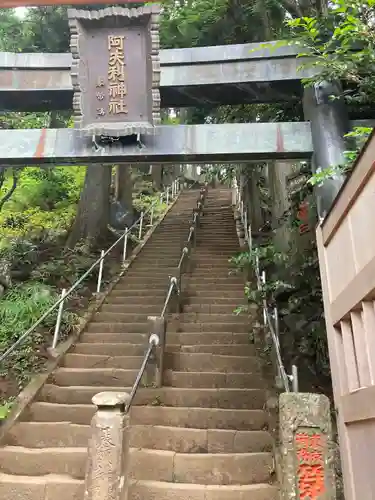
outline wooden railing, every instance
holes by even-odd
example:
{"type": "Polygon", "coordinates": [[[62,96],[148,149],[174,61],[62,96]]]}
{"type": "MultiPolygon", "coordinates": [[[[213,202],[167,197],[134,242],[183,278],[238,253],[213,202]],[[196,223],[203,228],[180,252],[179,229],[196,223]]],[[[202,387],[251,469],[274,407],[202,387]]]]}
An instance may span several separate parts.
{"type": "Polygon", "coordinates": [[[332,379],[338,423],[345,493],[345,500],[361,500],[375,498],[375,476],[372,465],[375,455],[375,130],[357,160],[353,171],[342,188],[325,220],[317,229],[317,238],[332,379]]]}

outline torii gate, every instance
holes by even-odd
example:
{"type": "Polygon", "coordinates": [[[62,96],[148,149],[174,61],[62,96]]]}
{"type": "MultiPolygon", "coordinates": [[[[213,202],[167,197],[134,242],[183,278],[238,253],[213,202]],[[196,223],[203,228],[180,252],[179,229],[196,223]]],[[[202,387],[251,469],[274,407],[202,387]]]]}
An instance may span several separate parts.
{"type": "MultiPolygon", "coordinates": [[[[0,104],[3,108],[20,110],[61,109],[71,107],[71,98],[74,91],[73,105],[77,129],[57,129],[0,131],[0,155],[2,163],[11,165],[52,163],[69,164],[76,162],[120,163],[201,162],[237,162],[264,159],[301,159],[312,158],[315,165],[323,169],[342,162],[346,147],[343,137],[351,125],[342,99],[330,100],[330,94],[339,95],[339,85],[325,82],[310,89],[302,89],[300,80],[304,75],[297,71],[296,48],[288,47],[278,49],[273,53],[264,49],[254,52],[255,44],[165,51],[159,51],[159,44],[156,5],[140,9],[134,17],[135,37],[126,28],[130,22],[123,8],[112,8],[112,15],[70,13],[73,53],[73,66],[70,54],[0,54],[0,104]],[[159,106],[191,106],[200,102],[213,105],[279,101],[291,98],[303,98],[306,123],[260,123],[187,126],[159,126],[159,106]],[[109,78],[108,66],[110,58],[127,64],[129,69],[136,68],[140,78],[126,80],[119,66],[115,80],[109,78]],[[137,55],[129,59],[123,45],[125,35],[137,55]],[[119,139],[109,144],[100,140],[100,136],[115,136],[119,139]],[[123,138],[133,134],[139,135],[138,144],[123,138]],[[122,19],[122,24],[111,23],[110,16],[122,19]],[[109,99],[118,96],[122,99],[131,98],[125,111],[125,100],[109,99]],[[104,17],[107,24],[99,26],[104,17]],[[95,62],[89,57],[95,52],[95,62]]],[[[349,436],[346,425],[356,420],[366,420],[366,426],[361,426],[356,457],[366,456],[368,447],[375,446],[374,409],[366,407],[366,393],[356,399],[363,405],[354,417],[348,406],[350,392],[359,393],[362,389],[358,376],[356,384],[335,388],[340,434],[344,444],[342,448],[345,485],[347,500],[366,500],[375,497],[375,487],[370,481],[364,490],[361,468],[352,463],[354,430],[349,436]]],[[[344,179],[332,179],[319,190],[319,214],[326,221],[318,231],[322,272],[325,279],[327,259],[325,246],[332,240],[328,229],[335,218],[331,204],[352,189],[358,193],[373,176],[374,167],[367,158],[373,149],[373,141],[367,150],[365,175],[360,175],[362,162],[358,162],[357,173],[336,199],[344,179]]],[[[346,379],[345,368],[354,373],[353,331],[348,326],[348,318],[338,314],[332,320],[332,285],[324,280],[324,290],[328,335],[336,340],[330,343],[330,357],[336,361],[332,366],[333,381],[346,379]],[[344,339],[343,357],[351,362],[349,368],[337,362],[336,346],[344,339]]],[[[0,7],[75,4],[86,4],[85,0],[5,0],[0,3],[0,7]]],[[[343,202],[337,201],[341,218],[334,223],[336,234],[347,213],[343,202]]],[[[367,302],[362,311],[367,311],[366,325],[375,325],[374,313],[367,302]]],[[[349,305],[350,317],[357,315],[357,331],[360,326],[357,303],[349,305]]],[[[374,288],[372,280],[366,294],[358,295],[360,304],[372,294],[374,288]]],[[[351,281],[362,271],[353,257],[351,281]]],[[[366,391],[372,391],[374,381],[370,369],[366,391]]],[[[365,227],[362,232],[361,248],[366,248],[365,227]]],[[[341,246],[349,245],[350,237],[341,239],[341,246]]],[[[353,192],[346,206],[354,206],[353,192]]],[[[102,0],[91,0],[91,3],[109,3],[102,0]]]]}

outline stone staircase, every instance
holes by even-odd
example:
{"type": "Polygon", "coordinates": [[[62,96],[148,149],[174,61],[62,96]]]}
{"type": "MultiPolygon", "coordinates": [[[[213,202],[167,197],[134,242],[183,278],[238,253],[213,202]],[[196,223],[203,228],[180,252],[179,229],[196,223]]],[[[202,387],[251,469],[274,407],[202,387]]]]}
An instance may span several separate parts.
{"type": "MultiPolygon", "coordinates": [[[[197,248],[193,250],[193,270],[185,280],[188,302],[179,320],[168,322],[165,385],[162,389],[140,388],[131,411],[131,482],[129,500],[276,500],[279,490],[273,483],[273,441],[267,430],[267,416],[264,410],[266,394],[254,348],[249,341],[249,327],[247,318],[233,316],[232,311],[243,299],[243,278],[228,275],[228,258],[239,250],[228,190],[211,190],[208,194],[201,227],[198,231],[197,248]]],[[[6,443],[0,450],[0,498],[6,500],[82,500],[90,420],[95,410],[90,399],[98,392],[112,390],[130,390],[142,361],[148,338],[147,315],[160,315],[167,288],[170,270],[177,266],[182,246],[188,233],[192,210],[198,197],[198,191],[188,191],[183,193],[124,276],[108,296],[104,304],[80,338],[80,342],[65,356],[62,364],[53,374],[25,415],[8,433],[6,443]]]]}

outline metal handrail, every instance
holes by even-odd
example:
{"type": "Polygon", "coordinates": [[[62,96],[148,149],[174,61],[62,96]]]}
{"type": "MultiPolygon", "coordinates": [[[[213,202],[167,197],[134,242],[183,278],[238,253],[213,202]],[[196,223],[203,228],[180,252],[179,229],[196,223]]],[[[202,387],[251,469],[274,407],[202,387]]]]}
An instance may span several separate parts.
{"type": "Polygon", "coordinates": [[[128,412],[131,406],[136,394],[143,376],[149,360],[153,351],[154,347],[158,346],[160,342],[160,337],[156,334],[151,334],[149,338],[149,343],[148,348],[145,354],[143,359],[142,364],[136,378],[131,391],[128,403],[126,407],[125,411],[128,412]]]}
{"type": "MultiPolygon", "coordinates": [[[[100,281],[102,274],[104,259],[124,238],[124,250],[128,236],[132,229],[136,227],[147,213],[149,213],[160,200],[157,200],[145,211],[141,213],[141,216],[135,221],[131,227],[126,229],[122,235],[105,251],[102,250],[101,255],[90,267],[67,291],[63,290],[60,298],[26,331],[20,336],[14,344],[7,349],[4,353],[0,355],[0,363],[4,361],[42,322],[55,310],[59,308],[53,343],[53,348],[55,348],[58,340],[58,335],[59,319],[61,322],[62,311],[62,307],[59,307],[78,287],[99,263],[100,266],[98,280],[97,292],[100,291],[100,281]]],[[[166,193],[161,193],[160,201],[162,201],[166,193]]],[[[170,186],[166,189],[169,193],[170,186]]]]}
{"type": "MultiPolygon", "coordinates": [[[[269,311],[269,307],[266,298],[262,298],[262,302],[264,325],[267,326],[270,332],[276,355],[277,367],[278,373],[283,385],[285,392],[290,392],[290,382],[292,385],[292,392],[298,392],[298,374],[297,367],[293,364],[291,376],[287,374],[282,360],[279,338],[279,319],[277,306],[274,308],[273,321],[269,311]]],[[[244,208],[244,203],[241,197],[238,187],[235,184],[236,194],[236,205],[239,205],[241,221],[244,227],[245,239],[248,245],[250,252],[253,250],[251,226],[247,224],[247,212],[244,208]]],[[[255,273],[257,281],[257,286],[258,290],[262,290],[266,282],[265,271],[260,274],[259,256],[256,256],[255,273]]]]}
{"type": "MultiPolygon", "coordinates": [[[[142,364],[136,378],[131,391],[128,404],[126,406],[125,410],[127,413],[130,409],[149,361],[151,357],[154,347],[157,347],[160,343],[160,339],[158,335],[153,333],[149,338],[149,344],[146,352],[143,359],[142,364]]],[[[177,277],[170,277],[170,282],[167,294],[164,303],[160,317],[164,318],[166,312],[173,293],[175,287],[179,296],[181,291],[179,285],[177,277]]],[[[180,270],[183,259],[187,252],[184,251],[188,249],[184,246],[182,253],[179,263],[178,267],[180,270]]],[[[195,224],[197,216],[194,213],[194,222],[195,224]]]]}

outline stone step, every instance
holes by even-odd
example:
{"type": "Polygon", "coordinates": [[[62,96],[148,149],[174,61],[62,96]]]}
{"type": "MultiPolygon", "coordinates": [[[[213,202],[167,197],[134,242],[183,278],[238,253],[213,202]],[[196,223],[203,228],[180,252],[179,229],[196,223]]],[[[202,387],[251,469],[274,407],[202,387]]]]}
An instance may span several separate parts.
{"type": "MultiPolygon", "coordinates": [[[[205,332],[226,333],[243,333],[249,330],[248,320],[245,317],[237,318],[233,315],[233,322],[218,322],[216,318],[213,315],[211,324],[207,321],[203,323],[185,322],[183,321],[179,322],[179,328],[182,332],[189,333],[205,332]],[[241,321],[236,322],[237,319],[241,321]]],[[[89,324],[86,329],[87,333],[122,333],[126,337],[129,333],[152,334],[149,332],[150,326],[147,321],[131,323],[121,322],[113,322],[108,320],[104,322],[95,321],[89,324]]],[[[171,323],[167,326],[167,332],[174,333],[175,325],[171,323]]]]}
{"type": "Polygon", "coordinates": [[[229,373],[245,373],[259,375],[260,371],[260,365],[257,357],[223,355],[206,353],[168,353],[167,351],[165,358],[165,364],[166,368],[178,371],[195,372],[218,372],[222,374],[229,373]]]}
{"type": "MultiPolygon", "coordinates": [[[[170,407],[196,407],[244,409],[262,409],[265,402],[265,391],[261,388],[214,388],[164,387],[160,389],[148,388],[141,388],[137,393],[134,404],[139,405],[155,404],[170,407]]],[[[68,403],[73,405],[80,404],[90,404],[93,396],[99,392],[110,391],[119,391],[118,387],[122,387],[122,390],[129,390],[135,379],[135,377],[131,384],[95,385],[89,383],[86,385],[79,385],[61,386],[50,384],[46,384],[42,389],[38,397],[41,400],[46,402],[62,404],[68,403]]]]}
{"type": "Polygon", "coordinates": [[[173,483],[157,481],[138,481],[131,482],[129,500],[149,500],[153,499],[162,500],[278,500],[279,496],[277,488],[268,484],[234,485],[227,486],[219,485],[206,485],[173,483]]]}
{"type": "Polygon", "coordinates": [[[115,295],[111,292],[105,304],[106,306],[111,305],[121,305],[125,307],[130,307],[134,310],[141,311],[143,307],[153,308],[158,310],[158,308],[163,306],[166,295],[164,289],[163,293],[143,295],[130,294],[126,295],[125,293],[119,293],[115,295]]]}
{"type": "MultiPolygon", "coordinates": [[[[212,332],[167,332],[167,344],[188,346],[197,345],[235,344],[248,345],[250,341],[250,333],[212,332]]],[[[130,343],[148,345],[149,334],[136,333],[104,332],[92,332],[81,335],[80,340],[84,343],[130,343]]]]}
{"type": "Polygon", "coordinates": [[[147,347],[149,335],[145,333],[98,333],[85,333],[80,336],[80,341],[84,343],[111,343],[138,344],[136,345],[142,344],[147,347]]]}
{"type": "Polygon", "coordinates": [[[162,450],[132,449],[130,464],[130,477],[139,480],[149,480],[196,484],[215,484],[220,485],[261,483],[269,481],[273,468],[273,459],[272,454],[266,452],[233,454],[220,454],[206,453],[200,454],[178,453],[162,450]]]}
{"type": "MultiPolygon", "coordinates": [[[[209,313],[199,312],[190,312],[188,313],[184,313],[181,317],[184,324],[190,323],[194,324],[199,323],[216,323],[223,324],[227,323],[244,325],[248,324],[248,319],[244,316],[236,315],[232,313],[226,314],[218,313],[214,315],[209,313]]],[[[147,322],[147,314],[143,313],[137,313],[133,312],[129,313],[120,311],[104,312],[100,311],[95,316],[93,320],[94,323],[111,323],[132,324],[140,323],[141,324],[147,322]]],[[[161,307],[159,313],[161,313],[161,307]]]]}
{"type": "MultiPolygon", "coordinates": [[[[268,452],[273,449],[273,441],[271,435],[266,431],[237,431],[221,429],[197,429],[178,427],[171,427],[159,425],[132,425],[130,431],[130,446],[136,448],[142,448],[174,451],[180,453],[235,453],[268,452]]],[[[87,447],[91,431],[90,425],[79,425],[68,422],[18,422],[11,430],[7,436],[7,445],[31,448],[87,447]]]]}
{"type": "Polygon", "coordinates": [[[40,449],[33,449],[16,446],[5,446],[0,449],[0,471],[1,473],[25,476],[37,476],[50,474],[67,475],[74,479],[84,479],[86,466],[87,452],[87,447],[44,448],[40,449]]]}
{"type": "Polygon", "coordinates": [[[91,368],[57,368],[51,376],[51,378],[57,386],[87,386],[130,387],[132,386],[138,373],[138,369],[133,369],[91,368]]]}
{"type": "Polygon", "coordinates": [[[208,353],[224,355],[233,356],[239,356],[243,355],[250,356],[254,356],[256,352],[255,346],[250,344],[248,345],[222,344],[194,345],[172,345],[168,344],[166,348],[166,352],[197,353],[208,353]]]}
{"type": "Polygon", "coordinates": [[[221,388],[254,389],[263,387],[263,383],[260,374],[256,375],[247,373],[229,373],[207,372],[191,372],[166,370],[164,375],[165,377],[164,382],[166,386],[201,389],[204,388],[221,388]]]}
{"type": "Polygon", "coordinates": [[[112,301],[116,298],[120,298],[122,301],[128,297],[132,297],[135,301],[147,303],[149,299],[154,300],[158,299],[159,301],[161,298],[164,300],[167,294],[167,290],[165,286],[161,286],[157,288],[148,289],[147,285],[142,286],[139,285],[126,288],[114,288],[111,293],[108,299],[112,301]]]}
{"type": "MultiPolygon", "coordinates": [[[[159,425],[188,428],[207,429],[250,430],[262,430],[267,428],[267,416],[264,410],[217,408],[152,406],[134,406],[131,410],[131,425],[159,425]]],[[[64,421],[84,425],[89,425],[95,412],[94,404],[60,404],[45,402],[35,402],[29,408],[26,417],[30,420],[42,422],[59,422],[64,421]]]]}
{"type": "Polygon", "coordinates": [[[103,304],[101,308],[100,312],[108,314],[108,313],[119,314],[134,314],[135,310],[138,314],[142,314],[144,319],[144,316],[153,315],[159,315],[161,311],[164,304],[164,300],[160,299],[156,305],[143,302],[138,299],[139,303],[137,304],[130,304],[125,300],[103,304]]]}
{"type": "Polygon", "coordinates": [[[93,343],[95,342],[87,343],[79,342],[69,354],[79,355],[83,355],[116,356],[143,357],[147,349],[146,343],[137,344],[123,343],[93,343]]]}
{"type": "Polygon", "coordinates": [[[37,475],[33,476],[9,475],[0,473],[0,498],[7,500],[60,500],[64,498],[71,500],[82,500],[84,497],[84,481],[74,479],[66,475],[37,475]]]}
{"type": "MultiPolygon", "coordinates": [[[[114,343],[105,342],[101,343],[87,343],[79,342],[69,354],[103,355],[108,356],[127,356],[136,357],[143,356],[147,348],[146,343],[138,344],[114,343]]],[[[196,345],[191,345],[167,344],[166,352],[197,353],[208,353],[232,356],[254,356],[256,352],[254,345],[218,344],[196,345]]]]}
{"type": "MultiPolygon", "coordinates": [[[[200,454],[180,453],[164,450],[155,450],[131,448],[129,478],[145,480],[157,480],[182,483],[203,484],[243,484],[260,483],[269,481],[273,466],[273,458],[271,454],[266,452],[248,453],[206,453],[200,454]]],[[[31,476],[52,474],[67,475],[75,479],[84,479],[87,459],[87,447],[66,447],[33,449],[10,445],[0,448],[0,469],[1,473],[25,476],[31,476]]]]}
{"type": "MultiPolygon", "coordinates": [[[[184,313],[203,313],[211,315],[224,314],[233,315],[230,317],[241,317],[239,316],[235,315],[234,310],[240,305],[246,305],[239,302],[234,301],[230,301],[224,302],[220,304],[214,304],[208,300],[207,303],[202,303],[198,300],[192,303],[185,305],[183,309],[184,313]]],[[[245,318],[245,316],[240,316],[245,318]]]]}
{"type": "Polygon", "coordinates": [[[143,356],[122,356],[114,355],[110,356],[106,355],[78,354],[73,352],[65,355],[61,366],[67,368],[103,368],[108,369],[112,368],[130,370],[139,370],[143,360],[143,356]]]}

